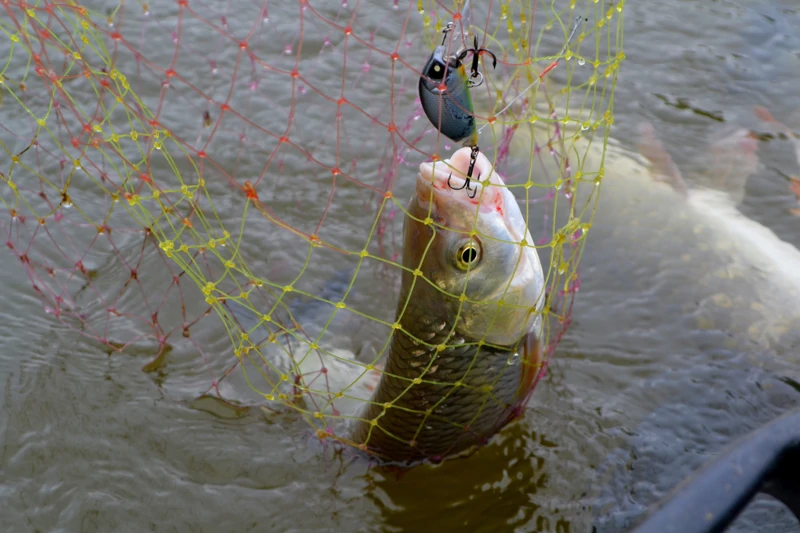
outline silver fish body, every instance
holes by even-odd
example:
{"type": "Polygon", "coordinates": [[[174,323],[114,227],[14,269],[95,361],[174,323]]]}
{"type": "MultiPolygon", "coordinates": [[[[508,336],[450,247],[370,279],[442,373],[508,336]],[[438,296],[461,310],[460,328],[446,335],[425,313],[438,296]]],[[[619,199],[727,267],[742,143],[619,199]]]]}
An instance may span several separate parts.
{"type": "Polygon", "coordinates": [[[436,460],[474,450],[514,418],[526,401],[540,369],[544,278],[539,258],[516,200],[481,153],[475,167],[483,176],[475,199],[451,189],[446,183],[451,172],[454,180],[462,180],[469,164],[470,150],[462,147],[449,161],[422,164],[405,220],[403,262],[405,268],[396,319],[401,328],[395,331],[384,372],[369,405],[353,428],[353,441],[387,461],[406,464],[422,460],[436,460]]]}
{"type": "MultiPolygon", "coordinates": [[[[585,280],[587,288],[582,297],[583,323],[591,307],[608,322],[609,339],[619,338],[619,349],[624,349],[624,328],[614,331],[628,319],[605,311],[606,306],[620,305],[631,320],[658,315],[658,326],[689,340],[691,332],[722,331],[727,338],[726,345],[760,353],[765,350],[780,353],[787,359],[797,359],[796,347],[800,337],[800,251],[769,228],[747,216],[737,207],[750,176],[758,172],[757,141],[742,129],[721,131],[710,139],[709,149],[698,167],[706,169],[686,184],[662,146],[653,142],[651,131],[644,127],[639,137],[641,155],[626,148],[613,138],[604,139],[578,138],[570,143],[579,158],[583,175],[591,175],[603,166],[605,170],[581,265],[591,265],[595,279],[626,281],[596,292],[615,295],[594,302],[590,280],[585,280]]],[[[525,161],[534,139],[542,146],[550,135],[543,124],[517,128],[509,149],[512,161],[525,161]]],[[[585,205],[594,187],[591,180],[581,183],[575,196],[577,205],[585,205]]],[[[545,158],[547,165],[542,175],[558,176],[557,163],[545,158]]],[[[574,136],[580,132],[567,131],[564,136],[574,136]]]]}

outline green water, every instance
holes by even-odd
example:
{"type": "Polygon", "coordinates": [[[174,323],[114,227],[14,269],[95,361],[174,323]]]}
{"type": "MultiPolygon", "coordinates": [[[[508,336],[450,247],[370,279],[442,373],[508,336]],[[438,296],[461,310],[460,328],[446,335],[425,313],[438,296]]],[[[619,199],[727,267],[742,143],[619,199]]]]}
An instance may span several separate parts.
{"type": "MultiPolygon", "coordinates": [[[[302,421],[251,410],[241,416],[192,408],[190,400],[209,382],[207,368],[225,368],[219,353],[230,354],[229,339],[213,316],[206,318],[195,339],[211,359],[207,366],[190,344],[176,348],[158,374],[140,371],[154,355],[150,346],[112,355],[45,315],[15,257],[4,253],[0,287],[5,306],[0,323],[0,387],[3,408],[0,412],[0,498],[6,531],[490,531],[620,532],[678,481],[731,440],[799,403],[796,389],[786,383],[800,374],[794,345],[766,350],[728,340],[739,332],[697,327],[693,314],[704,289],[691,283],[698,275],[680,262],[659,261],[693,247],[694,231],[681,227],[663,247],[615,241],[615,232],[599,230],[589,236],[572,326],[522,422],[509,427],[472,458],[414,470],[398,480],[320,448],[302,421]]],[[[719,120],[761,130],[750,109],[761,103],[791,124],[800,73],[800,41],[792,30],[800,20],[800,12],[789,1],[695,2],[672,0],[626,5],[625,48],[627,56],[617,88],[613,136],[632,147],[638,122],[650,120],[680,166],[696,158],[719,120]]],[[[765,166],[749,183],[741,210],[797,246],[799,221],[785,212],[794,202],[780,173],[800,173],[788,143],[764,142],[759,151],[765,166]]],[[[341,241],[356,249],[364,243],[361,190],[344,186],[336,196],[328,231],[351,231],[341,241]]],[[[796,531],[791,515],[768,498],[760,498],[740,519],[734,531],[796,531]]],[[[254,241],[244,244],[254,269],[285,263],[288,280],[304,260],[304,251],[288,247],[289,239],[273,246],[254,241]]],[[[295,8],[269,6],[274,37],[258,41],[278,50],[294,41],[295,8]]],[[[204,133],[190,95],[185,106],[164,111],[174,132],[184,127],[189,141],[204,133]]],[[[393,286],[374,282],[357,300],[368,312],[391,320],[391,312],[380,298],[392,298],[393,286]]],[[[324,205],[329,191],[297,179],[285,204],[324,205]]],[[[274,107],[250,102],[251,120],[276,127],[271,111],[287,103],[265,89],[274,107]]],[[[322,252],[309,278],[323,279],[349,263],[322,252]]],[[[308,144],[331,141],[329,132],[315,133],[315,121],[330,122],[331,116],[319,116],[301,128],[308,144]]],[[[335,86],[335,68],[318,62],[315,80],[335,86]]],[[[258,175],[264,161],[243,161],[235,166],[239,174],[258,175]]],[[[184,55],[176,71],[207,67],[198,57],[184,55]]],[[[365,94],[379,94],[386,82],[373,75],[362,87],[365,94]]],[[[320,217],[316,211],[305,218],[299,208],[291,222],[307,226],[320,217]]],[[[360,152],[360,166],[378,165],[369,145],[360,152]]],[[[308,47],[323,40],[309,29],[304,37],[308,47]]],[[[653,238],[643,217],[640,221],[642,241],[653,238]]],[[[303,163],[287,158],[287,178],[303,163]]],[[[411,189],[399,185],[396,194],[405,198],[411,189]]],[[[163,46],[163,62],[168,64],[171,47],[163,46]]],[[[186,297],[198,307],[203,303],[197,295],[186,297]]],[[[404,23],[387,17],[391,28],[404,23]]],[[[158,43],[148,48],[158,58],[158,43]]],[[[217,46],[199,39],[196,46],[217,46]]]]}

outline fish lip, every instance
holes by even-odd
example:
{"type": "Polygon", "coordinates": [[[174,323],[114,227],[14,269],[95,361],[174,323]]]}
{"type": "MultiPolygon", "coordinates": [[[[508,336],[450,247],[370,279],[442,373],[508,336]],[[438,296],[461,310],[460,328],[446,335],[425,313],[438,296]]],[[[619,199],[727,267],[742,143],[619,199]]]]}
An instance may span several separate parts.
{"type": "Polygon", "coordinates": [[[483,153],[479,153],[474,166],[473,177],[470,181],[471,193],[461,186],[465,185],[472,149],[464,146],[452,154],[451,158],[442,160],[424,162],[420,164],[416,185],[416,202],[422,218],[428,217],[445,226],[459,218],[472,218],[475,214],[476,209],[480,212],[500,217],[510,236],[518,241],[526,237],[527,227],[521,228],[513,215],[518,200],[506,186],[504,181],[494,169],[493,165],[483,153]]]}
{"type": "MultiPolygon", "coordinates": [[[[464,147],[453,153],[451,158],[440,160],[424,162],[420,164],[416,185],[416,194],[419,205],[424,208],[428,208],[431,200],[437,203],[444,200],[457,202],[471,206],[472,211],[476,206],[484,206],[491,201],[497,201],[497,193],[501,192],[498,187],[486,187],[483,195],[478,189],[472,198],[468,194],[465,186],[472,148],[464,147]]],[[[487,175],[492,183],[499,184],[505,184],[494,171],[490,161],[480,152],[473,168],[473,177],[470,181],[470,189],[483,188],[487,175]]]]}

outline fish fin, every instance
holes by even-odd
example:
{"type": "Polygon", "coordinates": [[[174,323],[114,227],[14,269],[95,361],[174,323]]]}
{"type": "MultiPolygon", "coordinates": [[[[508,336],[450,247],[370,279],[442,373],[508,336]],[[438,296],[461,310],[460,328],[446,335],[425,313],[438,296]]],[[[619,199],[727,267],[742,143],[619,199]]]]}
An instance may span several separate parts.
{"type": "Polygon", "coordinates": [[[800,177],[793,176],[790,180],[790,184],[789,187],[791,192],[794,193],[798,201],[800,201],[800,177]]]}
{"type": "Polygon", "coordinates": [[[516,421],[524,416],[524,411],[537,383],[545,374],[544,347],[540,338],[532,331],[525,335],[520,341],[518,348],[522,366],[521,376],[515,402],[507,406],[503,416],[499,419],[496,427],[498,430],[516,421]]]}
{"type": "Polygon", "coordinates": [[[758,155],[758,137],[749,130],[742,128],[726,129],[717,132],[712,138],[709,148],[709,160],[706,175],[707,186],[727,192],[737,205],[744,197],[746,185],[750,177],[757,172],[760,167],[760,163],[758,155]]]}
{"type": "MultiPolygon", "coordinates": [[[[790,182],[789,186],[790,192],[794,194],[798,202],[800,202],[800,177],[794,176],[790,178],[790,182]]],[[[796,207],[789,210],[790,214],[796,216],[800,216],[800,207],[796,207]]]]}
{"type": "Polygon", "coordinates": [[[520,349],[523,365],[519,396],[523,400],[523,407],[532,392],[544,369],[544,349],[542,342],[534,332],[529,332],[521,341],[520,349]]]}
{"type": "MultiPolygon", "coordinates": [[[[361,340],[358,336],[367,323],[366,319],[348,309],[338,309],[334,306],[349,294],[352,296],[356,282],[356,273],[354,268],[348,268],[337,271],[331,278],[327,279],[322,287],[318,289],[311,288],[307,289],[313,296],[300,296],[286,300],[288,308],[282,310],[281,318],[287,315],[283,323],[294,326],[303,331],[303,336],[310,338],[316,338],[323,336],[327,339],[337,338],[341,341],[348,338],[354,339],[350,350],[356,351],[358,347],[357,342],[361,340]]],[[[335,344],[342,344],[338,340],[335,344]]]]}
{"type": "Polygon", "coordinates": [[[233,300],[226,300],[224,305],[229,312],[232,318],[243,332],[248,333],[248,339],[252,344],[257,346],[266,340],[273,332],[264,322],[262,327],[257,327],[262,322],[259,316],[249,308],[233,300]]]}
{"type": "Polygon", "coordinates": [[[669,185],[682,196],[687,196],[688,190],[684,179],[679,169],[672,159],[670,155],[658,138],[656,137],[653,125],[648,122],[640,125],[639,129],[640,137],[637,147],[640,154],[647,159],[651,167],[651,173],[655,181],[663,182],[669,185]]]}
{"type": "Polygon", "coordinates": [[[793,131],[783,123],[777,120],[765,106],[754,106],[754,115],[765,123],[771,124],[780,132],[784,134],[791,139],[796,137],[793,131]]]}
{"type": "Polygon", "coordinates": [[[362,377],[363,383],[359,383],[372,394],[379,385],[381,380],[382,373],[382,369],[378,370],[376,364],[376,369],[369,371],[366,375],[362,377]]]}
{"type": "Polygon", "coordinates": [[[797,160],[800,165],[800,138],[785,124],[774,118],[774,117],[766,107],[760,106],[756,106],[754,109],[754,114],[761,120],[766,123],[770,124],[780,133],[784,134],[794,146],[796,160],[797,160]]]}

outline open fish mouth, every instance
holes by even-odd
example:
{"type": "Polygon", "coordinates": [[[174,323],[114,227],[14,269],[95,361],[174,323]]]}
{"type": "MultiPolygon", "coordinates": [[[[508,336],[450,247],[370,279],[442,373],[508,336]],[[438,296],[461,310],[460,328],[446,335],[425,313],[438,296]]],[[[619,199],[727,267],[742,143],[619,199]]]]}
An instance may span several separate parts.
{"type": "Polygon", "coordinates": [[[429,209],[431,201],[435,204],[432,212],[436,212],[438,207],[444,207],[446,203],[457,202],[473,213],[477,205],[481,211],[497,211],[503,214],[504,208],[504,182],[494,171],[492,164],[483,153],[479,153],[468,184],[467,172],[469,168],[471,148],[465,147],[458,150],[448,159],[420,164],[416,188],[417,203],[424,209],[429,209]],[[474,194],[467,191],[467,187],[478,190],[474,194]],[[501,187],[486,186],[490,183],[501,187]]]}

